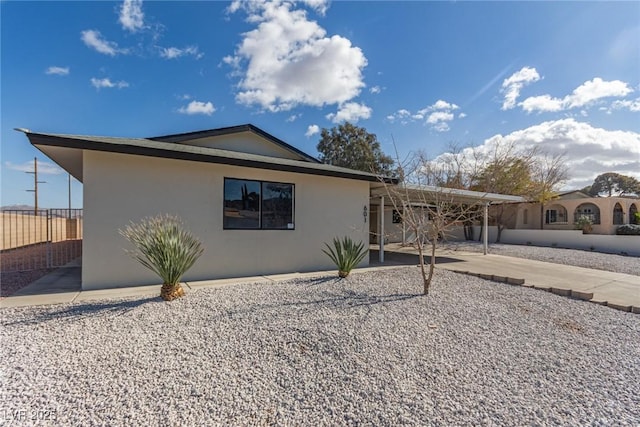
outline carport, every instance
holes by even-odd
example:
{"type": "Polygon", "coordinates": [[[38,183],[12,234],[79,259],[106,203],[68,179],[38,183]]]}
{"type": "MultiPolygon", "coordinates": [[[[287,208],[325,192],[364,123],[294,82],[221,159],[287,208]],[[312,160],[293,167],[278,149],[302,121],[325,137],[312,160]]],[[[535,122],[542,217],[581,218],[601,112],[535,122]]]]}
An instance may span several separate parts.
{"type": "MultiPolygon", "coordinates": [[[[483,254],[488,254],[488,205],[509,202],[525,202],[524,198],[516,196],[432,186],[407,184],[389,185],[375,184],[370,187],[370,207],[378,206],[377,228],[379,236],[385,236],[385,206],[414,206],[428,204],[437,205],[441,203],[457,204],[469,206],[483,206],[482,220],[483,226],[483,254]]],[[[384,237],[378,240],[380,246],[379,255],[379,262],[384,263],[384,237]]]]}

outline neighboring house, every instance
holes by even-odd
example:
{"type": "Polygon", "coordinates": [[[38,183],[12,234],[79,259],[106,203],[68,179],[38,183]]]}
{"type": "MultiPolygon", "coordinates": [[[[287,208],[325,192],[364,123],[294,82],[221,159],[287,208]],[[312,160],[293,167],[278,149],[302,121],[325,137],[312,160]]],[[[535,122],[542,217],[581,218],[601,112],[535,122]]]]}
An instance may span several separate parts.
{"type": "Polygon", "coordinates": [[[640,198],[624,197],[592,197],[580,191],[572,191],[561,194],[556,198],[544,204],[542,209],[540,203],[520,203],[515,206],[516,214],[512,216],[507,228],[524,229],[540,229],[542,222],[542,228],[548,230],[574,230],[577,219],[583,216],[589,218],[593,224],[592,234],[614,234],[617,227],[623,224],[633,224],[635,220],[634,214],[640,210],[640,198]]]}
{"type": "MultiPolygon", "coordinates": [[[[397,217],[385,196],[385,186],[375,174],[322,164],[316,159],[252,125],[240,126],[150,138],[122,138],[38,133],[23,129],[30,142],[83,184],[84,221],[83,232],[82,289],[91,289],[142,285],[157,283],[158,278],[126,254],[124,249],[132,246],[117,232],[132,221],[159,214],[178,215],[189,229],[202,241],[205,252],[183,279],[188,281],[332,269],[336,268],[321,249],[335,237],[349,236],[356,241],[369,242],[369,231],[386,236],[385,225],[389,222],[399,232],[397,217]],[[370,220],[376,221],[376,227],[370,227],[370,220]]],[[[486,216],[488,203],[499,201],[522,201],[520,197],[435,188],[408,189],[413,195],[421,191],[450,195],[461,203],[484,203],[486,216]]],[[[367,266],[370,258],[366,257],[359,266],[367,266]]],[[[384,259],[383,243],[379,252],[384,259]]]]}

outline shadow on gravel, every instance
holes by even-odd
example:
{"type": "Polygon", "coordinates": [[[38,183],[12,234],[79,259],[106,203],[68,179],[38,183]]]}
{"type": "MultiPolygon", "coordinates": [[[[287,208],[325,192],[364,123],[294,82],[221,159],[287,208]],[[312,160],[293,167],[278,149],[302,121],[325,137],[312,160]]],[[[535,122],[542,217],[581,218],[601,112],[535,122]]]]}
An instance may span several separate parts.
{"type": "Polygon", "coordinates": [[[344,279],[342,279],[338,277],[332,276],[326,276],[328,277],[309,278],[311,279],[301,280],[297,280],[303,285],[312,285],[335,284],[340,283],[340,281],[344,279]]]}
{"type": "Polygon", "coordinates": [[[240,310],[233,313],[234,315],[251,314],[261,310],[269,310],[292,307],[305,307],[311,310],[326,308],[341,310],[346,310],[363,307],[367,308],[371,308],[376,305],[403,301],[413,299],[424,295],[420,293],[416,294],[404,294],[372,295],[347,291],[343,294],[330,294],[325,298],[308,301],[301,301],[281,302],[274,304],[259,304],[249,307],[245,310],[240,310]]]}
{"type": "Polygon", "coordinates": [[[145,304],[153,302],[160,303],[162,300],[159,296],[140,299],[123,301],[100,302],[79,304],[57,309],[48,307],[43,309],[40,313],[35,313],[27,319],[21,319],[17,320],[9,319],[2,319],[1,326],[23,325],[36,324],[41,322],[67,320],[74,321],[85,319],[90,317],[111,316],[116,316],[123,315],[132,310],[145,304]]]}
{"type": "MultiPolygon", "coordinates": [[[[379,250],[370,250],[370,266],[387,265],[419,265],[419,254],[415,253],[396,252],[385,250],[385,261],[381,264],[379,261],[379,250]]],[[[462,260],[452,257],[436,256],[436,265],[447,263],[463,262],[462,260]]],[[[430,255],[423,255],[424,263],[429,264],[431,260],[430,255]]]]}

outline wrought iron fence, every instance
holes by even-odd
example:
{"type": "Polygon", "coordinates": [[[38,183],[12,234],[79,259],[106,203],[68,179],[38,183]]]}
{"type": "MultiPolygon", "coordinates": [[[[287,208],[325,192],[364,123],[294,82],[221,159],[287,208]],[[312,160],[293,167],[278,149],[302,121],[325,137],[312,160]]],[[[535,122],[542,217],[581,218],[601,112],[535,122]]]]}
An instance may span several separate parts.
{"type": "Polygon", "coordinates": [[[83,213],[82,209],[33,209],[31,210],[5,210],[1,212],[2,220],[2,238],[0,250],[0,267],[3,272],[16,271],[24,271],[38,269],[59,267],[82,255],[82,231],[83,213]]]}

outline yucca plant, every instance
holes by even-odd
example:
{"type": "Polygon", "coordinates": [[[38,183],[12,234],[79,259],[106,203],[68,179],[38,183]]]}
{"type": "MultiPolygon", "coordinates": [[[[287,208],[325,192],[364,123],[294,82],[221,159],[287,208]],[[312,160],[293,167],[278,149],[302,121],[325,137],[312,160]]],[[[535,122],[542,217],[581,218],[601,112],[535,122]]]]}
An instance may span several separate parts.
{"type": "Polygon", "coordinates": [[[323,249],[323,252],[335,263],[338,268],[338,273],[339,277],[344,278],[348,276],[352,269],[360,263],[368,253],[363,242],[355,243],[352,239],[346,236],[341,240],[337,237],[333,239],[333,247],[329,246],[329,244],[325,243],[327,249],[323,249]]]}
{"type": "Polygon", "coordinates": [[[124,250],[131,256],[143,265],[158,275],[163,281],[160,295],[163,300],[168,301],[184,296],[184,291],[180,283],[180,279],[202,254],[204,250],[200,241],[189,232],[183,229],[183,225],[178,216],[159,215],[145,218],[138,223],[132,222],[118,232],[135,246],[135,250],[124,250]]]}

